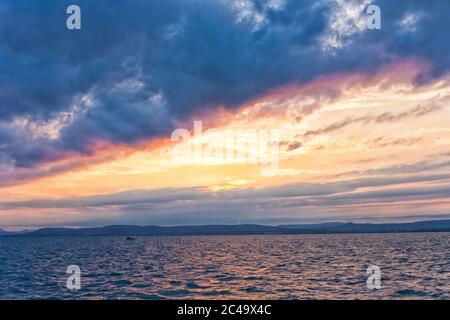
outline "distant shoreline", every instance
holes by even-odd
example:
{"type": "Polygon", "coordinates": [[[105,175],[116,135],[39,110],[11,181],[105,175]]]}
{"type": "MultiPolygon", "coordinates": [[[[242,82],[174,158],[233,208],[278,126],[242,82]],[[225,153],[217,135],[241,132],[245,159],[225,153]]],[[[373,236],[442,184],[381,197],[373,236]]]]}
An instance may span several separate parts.
{"type": "MultiPolygon", "coordinates": [[[[301,233],[282,233],[264,234],[260,233],[250,234],[184,234],[174,235],[176,234],[156,235],[149,234],[145,235],[136,235],[130,234],[126,236],[141,237],[201,237],[240,236],[285,236],[308,235],[353,235],[374,234],[372,235],[381,234],[412,234],[435,233],[450,233],[450,230],[446,231],[419,231],[381,232],[335,232],[301,233]]],[[[88,235],[34,235],[12,234],[6,235],[0,235],[0,239],[3,238],[30,238],[61,237],[75,238],[82,237],[125,237],[125,235],[94,235],[96,234],[88,235]]]]}
{"type": "Polygon", "coordinates": [[[61,236],[211,236],[215,235],[219,236],[234,235],[273,235],[326,234],[365,234],[408,233],[415,233],[450,232],[450,220],[431,220],[406,223],[374,224],[343,223],[339,222],[316,224],[296,224],[271,226],[252,224],[228,225],[173,226],[174,227],[152,226],[119,225],[91,228],[44,228],[31,231],[21,232],[10,232],[0,229],[0,237],[12,237],[61,236]]]}

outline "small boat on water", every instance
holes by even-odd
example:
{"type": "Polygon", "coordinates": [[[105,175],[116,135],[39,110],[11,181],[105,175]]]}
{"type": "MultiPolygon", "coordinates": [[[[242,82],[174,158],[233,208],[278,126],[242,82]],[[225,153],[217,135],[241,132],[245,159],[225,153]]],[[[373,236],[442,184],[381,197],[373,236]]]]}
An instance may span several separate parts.
{"type": "Polygon", "coordinates": [[[127,236],[126,239],[127,240],[135,240],[135,238],[127,236]]]}

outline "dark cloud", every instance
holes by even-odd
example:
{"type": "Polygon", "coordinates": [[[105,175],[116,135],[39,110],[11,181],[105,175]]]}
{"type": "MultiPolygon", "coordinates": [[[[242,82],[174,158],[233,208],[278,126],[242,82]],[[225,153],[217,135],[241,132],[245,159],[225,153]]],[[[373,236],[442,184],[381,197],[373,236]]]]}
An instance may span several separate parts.
{"type": "Polygon", "coordinates": [[[305,137],[312,136],[329,133],[346,127],[353,124],[358,123],[385,123],[394,122],[410,117],[418,117],[426,115],[442,109],[442,106],[431,104],[432,105],[417,106],[409,110],[402,112],[395,113],[389,112],[385,112],[381,114],[377,115],[368,114],[366,115],[354,117],[350,116],[336,122],[330,124],[322,128],[307,131],[304,135],[305,137]]]}
{"type": "Polygon", "coordinates": [[[414,217],[420,208],[426,208],[425,200],[448,199],[450,195],[450,174],[430,174],[401,177],[390,177],[365,178],[325,183],[303,183],[256,189],[252,188],[213,192],[207,191],[203,188],[171,188],[151,190],[136,190],[104,195],[53,200],[48,199],[17,202],[0,202],[0,210],[9,210],[27,209],[42,210],[55,209],[62,211],[78,212],[83,218],[76,222],[67,223],[77,225],[113,224],[116,220],[122,223],[158,224],[238,223],[238,221],[274,223],[283,219],[295,220],[310,219],[320,220],[330,217],[347,220],[380,217],[380,208],[394,204],[398,210],[402,205],[396,203],[403,201],[405,206],[412,206],[402,218],[414,217]],[[426,184],[410,185],[418,182],[426,182],[426,184]],[[372,215],[365,214],[372,211],[372,215]],[[407,203],[413,200],[414,204],[407,203]]]}
{"type": "Polygon", "coordinates": [[[344,172],[334,176],[335,177],[352,176],[357,175],[361,176],[372,175],[382,175],[405,174],[411,174],[419,172],[425,172],[429,173],[437,170],[450,168],[450,160],[443,160],[438,158],[444,157],[448,157],[450,155],[438,154],[433,156],[433,160],[428,159],[412,163],[407,163],[384,167],[379,168],[375,168],[361,171],[350,171],[344,172]]]}
{"type": "Polygon", "coordinates": [[[266,1],[250,1],[252,10],[243,15],[233,7],[233,1],[154,0],[120,0],[116,1],[86,0],[75,1],[82,8],[82,31],[70,31],[65,28],[66,7],[74,1],[59,0],[1,0],[0,5],[0,122],[9,123],[18,117],[42,124],[64,112],[72,114],[57,138],[35,137],[30,130],[21,135],[17,126],[0,126],[0,162],[20,167],[31,167],[41,162],[59,159],[71,153],[90,154],[94,142],[129,143],[167,134],[173,130],[174,124],[204,110],[219,107],[234,108],[276,87],[304,82],[329,73],[358,71],[369,72],[402,59],[413,58],[426,60],[431,68],[416,80],[419,84],[448,72],[450,65],[450,43],[445,41],[450,24],[448,17],[450,3],[446,0],[424,1],[373,1],[382,7],[382,30],[357,32],[345,45],[330,52],[323,52],[321,48],[330,17],[334,14],[332,1],[313,2],[304,0],[287,1],[282,8],[273,7],[266,1]],[[421,14],[413,31],[398,26],[406,13],[421,14]]]}
{"type": "Polygon", "coordinates": [[[304,145],[299,141],[294,141],[290,142],[288,141],[284,141],[280,144],[282,145],[286,145],[285,151],[286,150],[288,152],[296,150],[302,147],[304,145]]]}
{"type": "Polygon", "coordinates": [[[151,190],[134,190],[111,194],[56,200],[33,200],[21,202],[0,202],[0,209],[35,208],[78,208],[124,206],[146,204],[151,204],[157,207],[169,207],[184,208],[187,202],[194,204],[197,209],[206,206],[219,203],[219,207],[235,202],[242,203],[258,203],[269,205],[279,206],[279,200],[286,199],[296,199],[301,198],[302,203],[306,204],[318,199],[330,201],[334,199],[347,200],[370,199],[374,198],[397,199],[408,196],[429,195],[434,194],[449,193],[448,185],[426,188],[421,187],[413,188],[390,188],[394,186],[420,182],[449,182],[450,174],[430,174],[428,175],[420,175],[392,177],[373,177],[326,183],[298,183],[260,189],[251,188],[213,192],[208,191],[203,188],[170,188],[151,190]],[[375,188],[384,186],[383,190],[355,192],[363,188],[375,188]]]}
{"type": "Polygon", "coordinates": [[[399,146],[410,146],[418,143],[423,142],[424,139],[420,137],[405,138],[401,138],[377,137],[377,138],[369,140],[366,143],[370,146],[380,148],[378,147],[399,146]]]}

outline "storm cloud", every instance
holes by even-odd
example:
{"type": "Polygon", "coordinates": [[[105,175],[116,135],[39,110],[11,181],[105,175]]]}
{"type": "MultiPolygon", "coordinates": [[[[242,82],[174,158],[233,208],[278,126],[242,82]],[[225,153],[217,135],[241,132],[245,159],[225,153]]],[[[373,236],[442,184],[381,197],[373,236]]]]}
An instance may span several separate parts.
{"type": "Polygon", "coordinates": [[[82,12],[82,30],[70,31],[65,27],[66,9],[74,1],[58,0],[0,0],[0,165],[27,168],[66,157],[71,154],[91,154],[97,142],[128,144],[168,135],[177,124],[205,111],[221,107],[232,109],[279,87],[307,82],[326,74],[354,72],[368,73],[406,59],[422,60],[428,67],[415,79],[417,85],[447,74],[450,67],[450,42],[445,41],[450,27],[450,3],[446,0],[424,1],[371,1],[382,8],[382,30],[352,30],[352,21],[341,15],[340,7],[361,5],[362,1],[268,1],[256,0],[226,1],[160,0],[76,1],[82,12]],[[345,30],[330,30],[330,22],[338,19],[350,24],[345,30]],[[340,43],[326,47],[326,40],[337,35],[340,43]]]}

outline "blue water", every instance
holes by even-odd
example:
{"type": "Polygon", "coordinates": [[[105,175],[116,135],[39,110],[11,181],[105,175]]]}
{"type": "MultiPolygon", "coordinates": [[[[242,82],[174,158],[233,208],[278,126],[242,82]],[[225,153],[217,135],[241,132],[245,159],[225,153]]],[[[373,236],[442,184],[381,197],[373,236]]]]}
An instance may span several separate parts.
{"type": "Polygon", "coordinates": [[[134,240],[127,240],[123,237],[68,237],[0,238],[0,299],[235,299],[445,299],[450,299],[450,233],[423,233],[416,234],[301,235],[263,236],[139,237],[134,240]],[[73,291],[66,288],[66,270],[69,265],[78,265],[81,270],[81,290],[73,291]],[[366,287],[366,270],[369,265],[378,265],[381,269],[381,289],[373,291],[366,287]]]}

